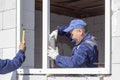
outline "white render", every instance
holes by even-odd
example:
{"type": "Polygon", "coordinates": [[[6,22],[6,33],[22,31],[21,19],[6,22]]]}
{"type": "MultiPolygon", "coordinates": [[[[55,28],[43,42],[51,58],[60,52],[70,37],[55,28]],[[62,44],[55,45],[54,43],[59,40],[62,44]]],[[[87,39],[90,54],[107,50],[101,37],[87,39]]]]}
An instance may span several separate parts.
{"type": "MultiPolygon", "coordinates": [[[[16,0],[10,0],[12,1],[8,0],[0,0],[0,52],[1,52],[0,54],[0,58],[3,59],[9,58],[7,59],[12,59],[16,53],[16,45],[17,47],[16,42],[16,23],[17,25],[16,20],[16,0]]],[[[0,80],[16,80],[16,71],[3,75],[0,75],[0,80]]]]}
{"type": "MultiPolygon", "coordinates": [[[[103,79],[99,77],[95,77],[83,76],[84,77],[76,76],[78,77],[70,76],[55,76],[49,77],[43,74],[35,75],[16,75],[16,71],[4,75],[0,75],[0,80],[68,80],[66,79],[73,80],[119,80],[120,64],[120,50],[119,52],[120,42],[120,21],[120,0],[110,0],[112,5],[111,6],[111,26],[112,30],[111,33],[112,43],[111,41],[112,49],[112,59],[111,57],[112,65],[112,75],[107,77],[104,77],[103,79]]],[[[12,59],[15,55],[18,49],[17,39],[17,7],[16,5],[18,0],[0,0],[0,58],[3,59],[7,58],[12,59]]],[[[40,11],[36,11],[34,10],[35,2],[34,0],[21,0],[22,2],[22,7],[21,22],[20,31],[19,31],[20,33],[22,29],[25,28],[27,32],[26,33],[26,43],[27,45],[26,58],[27,56],[26,60],[22,66],[22,68],[34,68],[34,49],[35,35],[34,37],[35,29],[35,14],[38,15],[42,13],[40,11]]],[[[97,31],[95,32],[91,31],[94,29],[90,28],[90,31],[98,36],[99,36],[103,34],[97,34],[95,33],[99,31],[101,31],[101,26],[102,26],[104,22],[100,20],[102,20],[103,16],[98,16],[94,17],[86,18],[85,19],[92,28],[93,26],[96,30],[97,31]],[[96,26],[94,25],[99,26],[99,29],[94,27],[96,26]]],[[[54,23],[51,23],[51,26],[53,26],[51,30],[54,30],[57,25],[59,24],[64,25],[68,23],[69,23],[70,19],[74,19],[72,17],[62,16],[63,15],[52,14],[52,19],[50,20],[54,23]],[[59,20],[55,18],[58,17],[59,19],[59,20]]],[[[67,48],[65,52],[71,53],[70,52],[72,51],[68,51],[68,49],[67,48]]],[[[69,47],[65,44],[64,44],[60,46],[62,46],[69,47]]],[[[99,40],[103,38],[102,35],[101,38],[97,40],[99,40]]],[[[38,25],[42,24],[41,21],[38,25]]],[[[42,18],[42,16],[38,16],[41,18],[42,18]]],[[[38,64],[40,63],[38,62],[37,62],[38,64]]],[[[20,34],[19,37],[21,36],[20,34]]],[[[99,59],[102,60],[104,59],[99,59]]],[[[103,45],[102,43],[101,45],[103,45]]],[[[102,51],[101,52],[102,54],[102,51]]]]}

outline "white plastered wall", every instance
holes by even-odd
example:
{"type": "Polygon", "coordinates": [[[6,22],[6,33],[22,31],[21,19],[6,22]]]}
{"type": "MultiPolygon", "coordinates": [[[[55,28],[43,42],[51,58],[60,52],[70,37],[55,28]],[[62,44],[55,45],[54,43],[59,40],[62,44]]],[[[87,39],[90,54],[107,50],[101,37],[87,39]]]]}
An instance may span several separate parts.
{"type": "MultiPolygon", "coordinates": [[[[16,24],[16,0],[0,0],[0,59],[11,59],[15,56],[16,52],[16,27],[17,29],[16,24]]],[[[15,71],[4,75],[0,75],[0,80],[13,80],[11,79],[15,80],[16,78],[16,73],[15,71]]]]}

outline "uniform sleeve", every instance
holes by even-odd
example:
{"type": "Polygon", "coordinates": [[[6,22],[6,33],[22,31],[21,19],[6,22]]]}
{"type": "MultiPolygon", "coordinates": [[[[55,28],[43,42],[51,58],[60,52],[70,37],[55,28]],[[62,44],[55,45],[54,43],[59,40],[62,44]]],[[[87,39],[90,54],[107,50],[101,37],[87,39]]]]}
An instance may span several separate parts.
{"type": "Polygon", "coordinates": [[[7,59],[3,60],[0,59],[0,74],[3,74],[8,73],[17,69],[21,66],[25,59],[25,55],[23,51],[21,50],[19,50],[19,51],[15,57],[11,60],[7,59]]]}
{"type": "Polygon", "coordinates": [[[57,27],[58,33],[58,35],[61,36],[66,36],[74,45],[75,43],[75,39],[74,41],[71,37],[71,35],[69,31],[68,33],[63,31],[63,30],[68,27],[64,26],[59,26],[57,27]]]}
{"type": "Polygon", "coordinates": [[[67,26],[57,26],[58,34],[60,36],[66,36],[67,33],[63,31],[66,27],[67,26]]]}
{"type": "Polygon", "coordinates": [[[65,68],[77,68],[82,66],[82,64],[83,66],[86,61],[86,55],[84,51],[85,50],[79,49],[79,52],[77,53],[73,53],[73,55],[69,57],[67,56],[60,56],[62,55],[57,56],[56,60],[55,61],[58,66],[65,68]]]}

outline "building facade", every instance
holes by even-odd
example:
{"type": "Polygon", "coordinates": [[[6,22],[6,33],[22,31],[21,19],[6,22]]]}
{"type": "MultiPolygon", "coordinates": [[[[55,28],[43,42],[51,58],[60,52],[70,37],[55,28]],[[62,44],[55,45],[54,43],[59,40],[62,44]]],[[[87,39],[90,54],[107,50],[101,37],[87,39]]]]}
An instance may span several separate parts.
{"type": "MultiPolygon", "coordinates": [[[[26,30],[26,43],[27,47],[26,54],[26,59],[25,61],[19,70],[3,75],[0,75],[0,80],[46,80],[67,80],[65,79],[74,80],[112,80],[119,79],[119,75],[120,69],[119,70],[120,64],[119,44],[120,42],[120,31],[119,27],[120,23],[119,24],[120,14],[120,7],[119,5],[120,1],[118,0],[110,0],[110,6],[111,4],[110,11],[110,18],[111,24],[110,22],[111,30],[111,44],[110,42],[111,48],[111,59],[110,57],[111,63],[111,75],[103,78],[99,77],[83,76],[54,76],[46,76],[46,74],[37,74],[37,72],[28,69],[38,69],[37,71],[43,67],[42,62],[43,64],[42,57],[42,41],[41,37],[43,33],[42,32],[42,12],[37,10],[35,10],[35,0],[0,0],[0,46],[0,57],[1,59],[5,59],[7,58],[11,59],[14,57],[18,50],[19,43],[21,40],[21,33],[23,28],[27,29],[26,30]],[[28,73],[29,73],[29,75],[25,75],[28,73]],[[31,73],[34,72],[36,73],[31,73]],[[26,69],[27,67],[27,71],[26,69]]],[[[89,29],[93,34],[97,36],[102,36],[97,40],[101,41],[104,40],[103,32],[101,32],[104,28],[105,21],[103,20],[105,16],[106,15],[100,15],[102,16],[98,16],[85,18],[83,19],[86,20],[90,27],[90,29],[89,29]],[[97,31],[95,31],[91,28],[93,28],[97,31]],[[97,28],[95,27],[96,25],[97,27],[97,28]]],[[[50,25],[52,26],[51,29],[51,31],[55,29],[55,28],[58,24],[65,25],[63,24],[68,24],[71,19],[73,19],[73,17],[69,17],[56,14],[51,14],[51,21],[50,25]],[[57,16],[57,20],[56,18],[57,16]],[[59,17],[59,21],[58,19],[59,17]]],[[[104,48],[103,50],[104,41],[103,44],[99,43],[97,44],[101,45],[99,48],[101,52],[99,53],[103,53],[104,48]]],[[[69,48],[67,48],[63,51],[61,47],[61,51],[70,53],[69,48]]],[[[99,61],[104,62],[104,58],[101,57],[99,61]]],[[[67,45],[63,43],[61,46],[67,47],[67,45]]],[[[100,54],[103,55],[105,54],[100,54]]]]}

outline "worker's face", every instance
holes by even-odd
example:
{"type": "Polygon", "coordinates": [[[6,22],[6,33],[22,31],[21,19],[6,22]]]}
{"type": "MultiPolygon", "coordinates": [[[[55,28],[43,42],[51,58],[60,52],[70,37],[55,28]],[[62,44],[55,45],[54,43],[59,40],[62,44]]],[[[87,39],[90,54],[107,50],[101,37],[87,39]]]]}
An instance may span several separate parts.
{"type": "Polygon", "coordinates": [[[76,41],[77,44],[80,43],[80,42],[83,38],[82,33],[84,32],[80,29],[74,29],[70,31],[71,35],[71,38],[76,41]]]}

